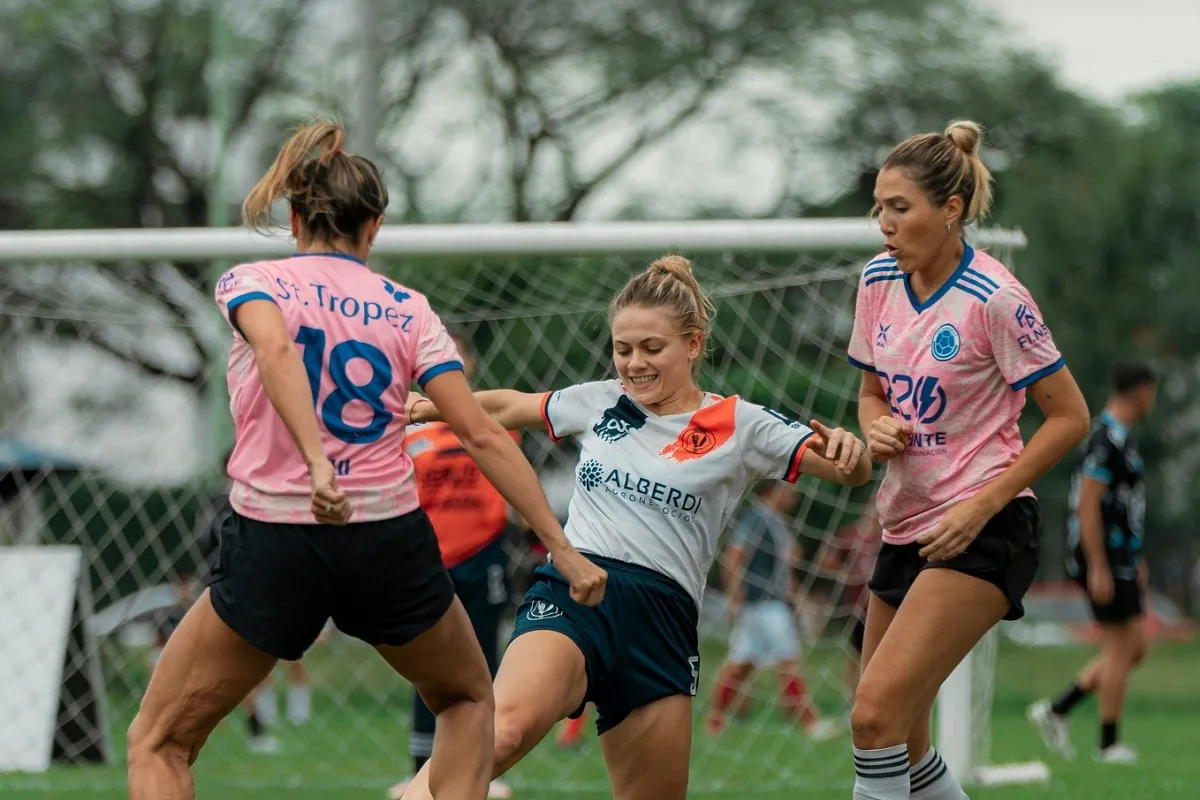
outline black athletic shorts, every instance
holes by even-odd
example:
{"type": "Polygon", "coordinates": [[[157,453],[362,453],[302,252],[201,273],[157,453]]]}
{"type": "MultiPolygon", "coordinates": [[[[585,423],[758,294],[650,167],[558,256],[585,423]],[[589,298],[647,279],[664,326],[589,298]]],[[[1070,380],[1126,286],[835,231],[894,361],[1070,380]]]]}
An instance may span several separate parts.
{"type": "Polygon", "coordinates": [[[878,598],[897,609],[920,572],[928,568],[947,568],[984,580],[998,587],[1008,599],[1010,607],[1004,619],[1015,620],[1024,616],[1023,598],[1033,582],[1040,562],[1041,532],[1037,500],[1030,497],[1019,497],[1010,502],[988,522],[963,553],[946,562],[929,562],[918,554],[923,545],[915,542],[903,545],[883,543],[868,587],[878,598]]]}
{"type": "Polygon", "coordinates": [[[1087,569],[1084,564],[1080,576],[1077,581],[1084,590],[1095,621],[1101,624],[1117,624],[1141,617],[1144,605],[1142,588],[1137,581],[1121,578],[1114,578],[1113,583],[1114,593],[1111,602],[1106,605],[1098,605],[1088,592],[1087,569]]]}
{"type": "Polygon", "coordinates": [[[338,526],[261,522],[233,512],[223,521],[217,563],[209,582],[213,607],[222,620],[249,644],[282,660],[298,660],[312,644],[331,617],[339,630],[372,645],[404,645],[433,626],[446,612],[454,600],[454,586],[443,564],[435,533],[425,513],[418,510],[397,518],[338,526]]]}

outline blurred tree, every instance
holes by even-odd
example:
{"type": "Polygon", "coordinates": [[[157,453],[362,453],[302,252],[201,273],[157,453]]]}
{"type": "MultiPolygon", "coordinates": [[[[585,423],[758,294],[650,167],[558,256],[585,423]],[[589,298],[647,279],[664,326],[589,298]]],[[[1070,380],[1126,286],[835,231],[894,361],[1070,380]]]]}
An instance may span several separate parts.
{"type": "MultiPolygon", "coordinates": [[[[0,4],[0,110],[7,122],[0,134],[0,228],[77,228],[205,225],[207,215],[207,183],[214,150],[207,81],[211,71],[212,21],[207,4],[170,0],[130,3],[117,0],[41,0],[0,4]]],[[[148,376],[180,380],[197,387],[206,382],[209,343],[199,328],[206,312],[180,286],[205,286],[211,269],[200,263],[128,271],[118,275],[99,273],[99,279],[128,286],[127,300],[153,305],[187,341],[192,358],[166,359],[157,354],[154,339],[132,340],[118,326],[63,314],[47,321],[36,333],[69,341],[82,340],[109,356],[134,365],[148,376]]],[[[284,70],[309,1],[244,3],[228,22],[236,81],[230,136],[245,135],[259,103],[283,87],[284,70]]],[[[61,306],[60,287],[6,271],[2,293],[28,309],[61,306]]]]}

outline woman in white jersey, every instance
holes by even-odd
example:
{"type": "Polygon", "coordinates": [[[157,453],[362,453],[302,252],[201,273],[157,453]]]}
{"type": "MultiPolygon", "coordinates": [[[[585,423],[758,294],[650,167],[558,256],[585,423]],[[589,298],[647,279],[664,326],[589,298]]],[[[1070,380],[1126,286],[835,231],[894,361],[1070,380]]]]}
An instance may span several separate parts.
{"type": "Polygon", "coordinates": [[[876,501],[884,536],[872,578],[863,650],[864,667],[852,714],[856,777],[854,797],[864,800],[958,800],[965,795],[930,744],[929,717],[939,686],[971,648],[1000,620],[1023,615],[1022,600],[1036,573],[1040,552],[1038,508],[1029,486],[1076,446],[1090,427],[1086,405],[1028,291],[995,259],[970,247],[962,238],[963,226],[985,216],[991,201],[990,176],[979,155],[980,127],[959,121],[942,133],[919,134],[897,145],[886,157],[875,185],[875,204],[888,250],[866,265],[859,287],[849,361],[863,370],[858,414],[873,459],[889,465],[876,501]],[[1028,390],[1046,417],[1035,435],[1023,446],[1018,422],[1028,390]]]}
{"type": "MultiPolygon", "coordinates": [[[[578,435],[581,447],[567,526],[569,540],[609,572],[605,603],[588,609],[572,601],[556,561],[542,568],[517,613],[515,631],[496,678],[496,777],[504,773],[533,748],[557,722],[594,702],[602,748],[616,800],[670,800],[686,797],[692,725],[692,701],[699,680],[698,607],[720,535],[747,488],[762,478],[796,480],[802,472],[840,484],[861,485],[870,478],[864,444],[843,429],[831,430],[814,421],[812,429],[737,397],[724,398],[698,388],[694,378],[710,327],[712,308],[683,257],[667,256],[630,280],[609,307],[617,379],[581,384],[541,395],[502,390],[477,393],[480,403],[508,428],[542,427],[555,439],[578,435]]],[[[415,421],[439,417],[440,403],[410,400],[415,421]]],[[[418,778],[405,798],[430,797],[418,778]]]]}
{"type": "Polygon", "coordinates": [[[568,573],[574,598],[588,605],[601,601],[606,575],[568,544],[532,469],[509,434],[481,409],[472,394],[453,343],[422,294],[390,283],[364,263],[382,222],[388,192],[372,162],[342,150],[344,132],[334,123],[314,123],[293,135],[243,204],[247,224],[266,228],[274,200],[287,198],[297,253],[291,258],[237,266],[219,281],[215,297],[235,333],[228,374],[236,441],[229,465],[232,513],[223,526],[217,564],[208,589],[189,611],[164,649],[128,735],[129,789],[132,800],[194,798],[191,766],[212,729],[270,672],[278,659],[298,660],[332,617],[340,630],[373,645],[389,664],[413,683],[439,718],[431,772],[440,798],[484,800],[492,762],[493,697],[486,662],[440,557],[436,536],[418,502],[411,461],[403,452],[406,394],[413,379],[445,410],[448,422],[490,481],[531,524],[568,573]]]}

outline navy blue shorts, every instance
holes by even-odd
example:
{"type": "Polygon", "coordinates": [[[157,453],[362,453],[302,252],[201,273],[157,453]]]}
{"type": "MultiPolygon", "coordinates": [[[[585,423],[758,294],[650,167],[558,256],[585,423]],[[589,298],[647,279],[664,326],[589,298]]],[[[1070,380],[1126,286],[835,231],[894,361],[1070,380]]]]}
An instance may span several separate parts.
{"type": "MultiPolygon", "coordinates": [[[[591,701],[597,708],[597,731],[602,734],[618,725],[633,711],[665,697],[696,694],[699,676],[698,608],[690,596],[674,579],[644,567],[588,554],[588,558],[608,572],[605,599],[596,607],[581,606],[569,597],[569,585],[551,563],[540,567],[534,572],[534,582],[517,611],[513,639],[536,630],[553,630],[568,636],[579,648],[585,659],[588,686],[584,704],[591,701]]],[[[583,704],[570,716],[576,719],[583,711],[583,704]]]]}

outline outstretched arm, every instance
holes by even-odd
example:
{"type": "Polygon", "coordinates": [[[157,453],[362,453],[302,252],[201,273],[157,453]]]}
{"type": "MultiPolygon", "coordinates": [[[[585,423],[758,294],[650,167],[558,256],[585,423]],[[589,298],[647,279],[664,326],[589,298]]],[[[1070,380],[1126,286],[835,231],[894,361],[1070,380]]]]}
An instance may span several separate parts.
{"type": "MultiPolygon", "coordinates": [[[[475,398],[481,408],[507,430],[534,428],[547,428],[542,412],[542,406],[545,395],[540,393],[528,393],[505,389],[474,392],[475,398]]],[[[430,399],[414,392],[409,394],[406,404],[410,423],[443,421],[444,417],[436,404],[430,399]]]]}

